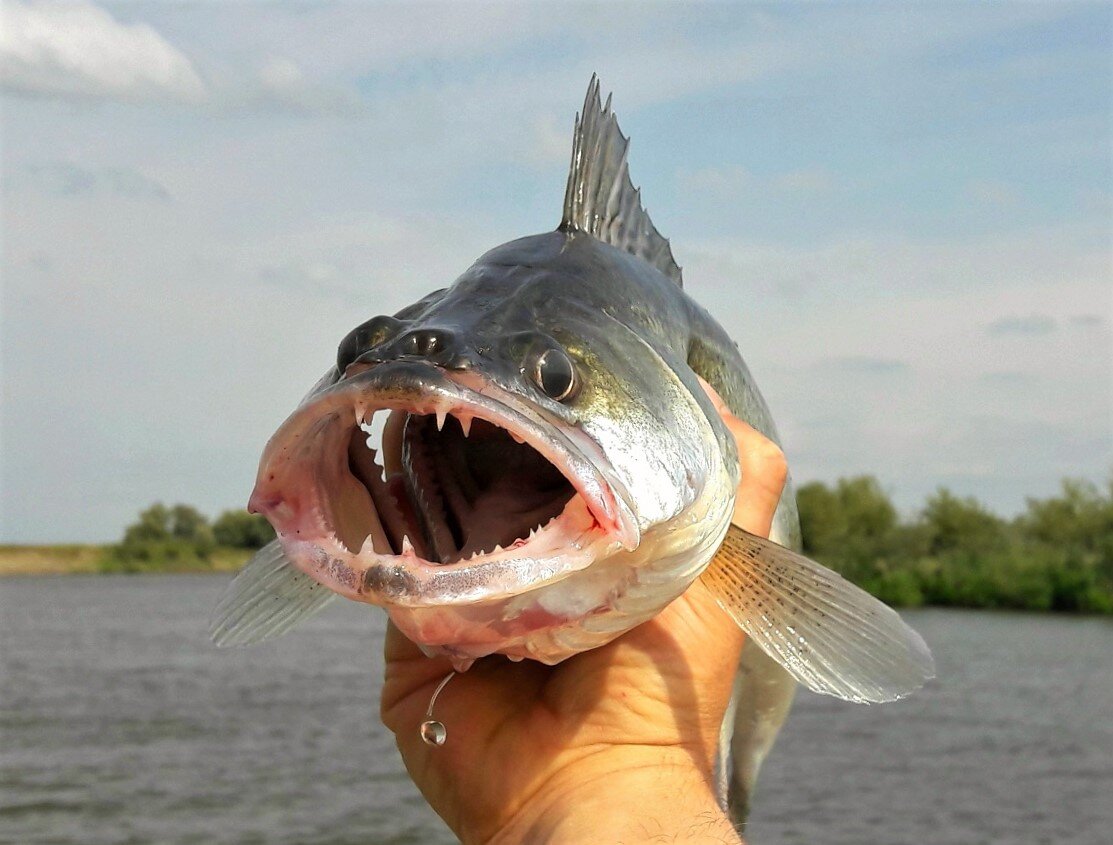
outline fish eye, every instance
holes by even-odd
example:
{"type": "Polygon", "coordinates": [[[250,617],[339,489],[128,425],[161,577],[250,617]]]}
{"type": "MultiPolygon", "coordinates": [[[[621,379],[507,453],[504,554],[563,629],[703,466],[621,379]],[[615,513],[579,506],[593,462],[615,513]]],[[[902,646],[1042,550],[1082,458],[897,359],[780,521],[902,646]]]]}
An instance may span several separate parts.
{"type": "Polygon", "coordinates": [[[576,370],[569,356],[562,349],[550,348],[542,352],[535,360],[531,373],[533,380],[545,395],[558,402],[568,401],[578,389],[578,382],[576,370]]]}

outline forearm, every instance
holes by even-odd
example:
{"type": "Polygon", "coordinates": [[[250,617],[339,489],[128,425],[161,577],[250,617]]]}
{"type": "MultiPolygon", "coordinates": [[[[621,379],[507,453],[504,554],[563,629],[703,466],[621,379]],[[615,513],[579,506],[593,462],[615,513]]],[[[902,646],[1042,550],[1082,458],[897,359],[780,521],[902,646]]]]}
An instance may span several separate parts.
{"type": "Polygon", "coordinates": [[[603,755],[555,783],[546,785],[487,845],[518,845],[525,842],[543,845],[636,845],[642,843],[703,843],[707,845],[741,845],[742,839],[716,801],[707,775],[701,772],[687,753],[676,749],[641,749],[633,753],[623,748],[619,753],[603,755]]]}

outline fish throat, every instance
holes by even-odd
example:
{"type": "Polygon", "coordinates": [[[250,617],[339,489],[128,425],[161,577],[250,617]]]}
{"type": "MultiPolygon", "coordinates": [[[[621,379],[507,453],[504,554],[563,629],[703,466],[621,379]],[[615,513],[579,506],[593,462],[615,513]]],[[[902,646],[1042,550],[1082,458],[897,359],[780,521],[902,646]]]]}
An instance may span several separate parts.
{"type": "Polygon", "coordinates": [[[578,493],[559,468],[509,430],[482,419],[443,414],[397,411],[376,413],[386,415],[379,444],[375,444],[375,426],[364,424],[353,428],[347,441],[347,479],[331,497],[334,533],[350,552],[358,553],[370,537],[377,553],[400,555],[410,549],[429,562],[449,564],[524,545],[561,516],[578,493]]]}

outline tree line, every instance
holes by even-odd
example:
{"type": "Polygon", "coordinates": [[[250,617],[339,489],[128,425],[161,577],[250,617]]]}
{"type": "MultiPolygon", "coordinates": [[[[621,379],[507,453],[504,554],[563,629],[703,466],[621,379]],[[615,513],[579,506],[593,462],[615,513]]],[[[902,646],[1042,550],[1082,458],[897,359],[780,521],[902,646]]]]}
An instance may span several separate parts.
{"type": "Polygon", "coordinates": [[[875,477],[861,476],[826,484],[813,481],[797,491],[805,553],[892,605],[908,607],[922,605],[1113,613],[1113,479],[1104,490],[1086,480],[1064,479],[1060,494],[1044,499],[1028,498],[1026,509],[1012,520],[999,517],[973,498],[956,496],[947,489],[939,489],[912,518],[902,519],[875,477]]]}
{"type": "Polygon", "coordinates": [[[275,538],[275,532],[264,517],[241,510],[226,510],[212,521],[196,508],[185,504],[165,505],[159,501],[140,513],[136,522],[126,527],[122,541],[107,548],[100,567],[105,571],[130,572],[210,568],[214,554],[223,549],[240,550],[256,550],[275,538]]]}
{"type": "MultiPolygon", "coordinates": [[[[1066,479],[1057,496],[1028,500],[1026,510],[1011,520],[994,514],[974,498],[956,496],[947,489],[937,490],[917,513],[903,519],[878,481],[870,475],[804,484],[797,493],[805,553],[892,605],[906,607],[925,605],[1105,613],[1113,613],[1113,478],[1104,490],[1087,481],[1066,479]]],[[[208,568],[221,549],[247,550],[260,548],[276,536],[265,518],[238,510],[225,511],[212,521],[190,505],[156,503],[143,511],[117,544],[108,548],[102,566],[106,571],[147,571],[208,568]]]]}

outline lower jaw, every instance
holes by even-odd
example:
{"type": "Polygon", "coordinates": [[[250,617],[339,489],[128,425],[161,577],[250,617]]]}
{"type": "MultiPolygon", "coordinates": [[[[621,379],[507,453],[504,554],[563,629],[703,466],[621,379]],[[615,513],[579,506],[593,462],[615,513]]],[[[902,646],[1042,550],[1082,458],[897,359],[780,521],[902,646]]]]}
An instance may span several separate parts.
{"type": "Polygon", "coordinates": [[[496,552],[449,564],[425,560],[411,548],[398,555],[375,552],[371,537],[359,552],[350,551],[320,520],[321,509],[306,501],[295,510],[286,499],[265,513],[275,526],[288,557],[304,572],[328,588],[348,598],[385,607],[426,608],[471,606],[512,599],[563,579],[618,551],[622,545],[598,525],[584,502],[577,495],[561,515],[533,537],[496,552]]]}

